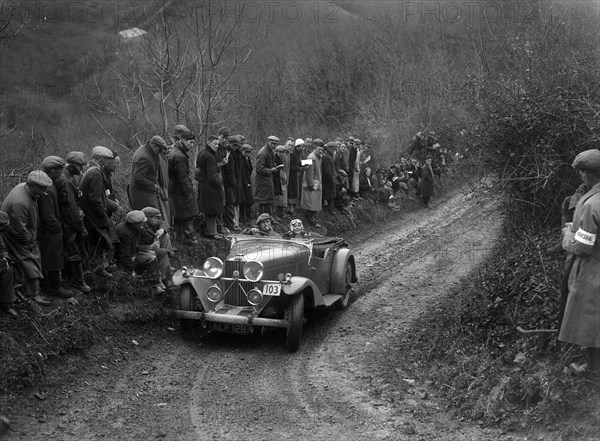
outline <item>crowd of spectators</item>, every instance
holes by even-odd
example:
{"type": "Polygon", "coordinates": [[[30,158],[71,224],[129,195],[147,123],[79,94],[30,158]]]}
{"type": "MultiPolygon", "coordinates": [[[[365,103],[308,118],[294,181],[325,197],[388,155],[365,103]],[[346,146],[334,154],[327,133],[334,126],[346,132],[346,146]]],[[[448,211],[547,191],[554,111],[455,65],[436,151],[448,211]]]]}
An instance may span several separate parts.
{"type": "Polygon", "coordinates": [[[257,152],[242,135],[231,136],[227,128],[221,128],[215,136],[209,136],[206,145],[196,147],[196,137],[185,125],[175,125],[171,143],[156,135],[134,152],[129,183],[126,190],[129,203],[128,209],[117,199],[112,177],[120,163],[118,153],[98,145],[91,150],[91,161],[84,152],[70,152],[65,158],[49,156],[6,196],[0,208],[0,309],[11,316],[18,316],[13,306],[17,293],[42,305],[51,304],[44,294],[65,299],[92,290],[85,280],[86,270],[108,279],[117,267],[150,281],[154,292],[161,293],[172,284],[170,259],[174,256],[173,240],[190,245],[198,245],[198,233],[209,239],[219,239],[232,232],[273,235],[272,225],[291,222],[289,230],[298,235],[318,234],[305,231],[298,214],[302,212],[313,228],[321,228],[320,214],[325,210],[334,215],[339,212],[353,220],[352,206],[361,200],[399,210],[402,200],[421,198],[424,207],[441,182],[449,158],[434,134],[416,134],[408,150],[409,155],[386,168],[372,168],[371,145],[351,136],[344,141],[340,138],[326,143],[318,138],[289,138],[282,142],[275,136],[269,136],[257,152]],[[114,221],[119,210],[126,214],[121,222],[114,221]]]}

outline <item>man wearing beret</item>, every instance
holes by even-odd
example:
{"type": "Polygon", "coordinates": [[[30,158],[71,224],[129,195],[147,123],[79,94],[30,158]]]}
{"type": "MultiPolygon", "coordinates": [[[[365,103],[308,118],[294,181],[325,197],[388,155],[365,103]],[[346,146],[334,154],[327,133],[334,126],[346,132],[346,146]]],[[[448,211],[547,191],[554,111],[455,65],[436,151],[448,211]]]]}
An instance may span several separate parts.
{"type": "Polygon", "coordinates": [[[108,257],[113,249],[111,233],[112,226],[109,217],[112,212],[116,210],[118,203],[109,198],[112,188],[111,175],[116,169],[114,153],[108,148],[101,146],[95,146],[92,151],[92,160],[88,169],[81,180],[81,190],[80,207],[84,214],[84,224],[88,233],[89,253],[89,262],[92,269],[97,271],[100,276],[105,278],[113,276],[107,271],[108,265],[108,257]]]}
{"type": "Polygon", "coordinates": [[[140,210],[147,206],[151,206],[160,209],[159,200],[164,201],[168,201],[168,197],[159,183],[159,175],[161,167],[160,162],[160,156],[162,152],[167,150],[167,145],[163,138],[156,135],[151,138],[147,143],[139,147],[133,155],[131,177],[128,188],[128,192],[131,208],[134,210],[140,210]]]}
{"type": "Polygon", "coordinates": [[[40,295],[40,280],[42,276],[41,257],[37,239],[39,223],[37,199],[52,185],[52,180],[41,169],[30,172],[25,183],[19,184],[12,189],[4,200],[0,209],[8,215],[10,220],[10,226],[3,233],[3,238],[10,258],[19,269],[24,278],[25,288],[25,296],[44,306],[50,305],[49,301],[40,295]]]}
{"type": "Polygon", "coordinates": [[[1,311],[13,317],[19,316],[13,307],[13,303],[16,297],[14,288],[15,282],[15,276],[14,269],[3,240],[2,233],[7,230],[10,225],[10,219],[7,213],[0,211],[0,311],[1,311]]]}
{"type": "Polygon", "coordinates": [[[79,186],[82,171],[88,163],[88,157],[83,152],[70,152],[65,158],[67,165],[63,168],[62,179],[55,181],[63,223],[65,268],[62,275],[68,279],[72,287],[84,293],[90,292],[91,288],[87,284],[84,277],[83,263],[87,258],[87,250],[85,244],[88,234],[83,221],[83,212],[79,207],[79,200],[81,193],[79,186]]]}
{"type": "Polygon", "coordinates": [[[274,175],[279,175],[280,168],[283,168],[283,164],[275,165],[274,151],[279,142],[278,138],[274,136],[269,136],[266,143],[259,151],[256,158],[256,173],[254,195],[254,199],[259,205],[260,212],[273,213],[273,204],[275,197],[274,175]]]}
{"type": "Polygon", "coordinates": [[[563,243],[566,251],[575,256],[568,280],[568,297],[559,336],[560,341],[587,347],[587,363],[580,364],[574,363],[569,366],[577,374],[589,372],[600,373],[600,241],[598,237],[600,226],[600,150],[592,149],[578,154],[573,163],[573,167],[578,170],[582,180],[590,189],[579,201],[576,206],[572,225],[565,225],[563,243]]]}
{"type": "Polygon", "coordinates": [[[194,232],[194,227],[193,220],[199,213],[197,201],[194,194],[194,190],[190,168],[190,161],[189,152],[193,148],[194,144],[195,135],[189,131],[187,127],[183,125],[176,125],[174,132],[175,142],[173,148],[168,157],[169,165],[169,189],[171,208],[174,218],[174,229],[176,239],[184,243],[195,245],[199,244],[194,232]]]}
{"type": "Polygon", "coordinates": [[[116,245],[115,256],[118,264],[124,269],[129,272],[135,277],[139,274],[144,274],[148,276],[153,284],[153,291],[157,294],[164,293],[166,288],[161,279],[156,251],[160,248],[158,240],[154,241],[150,244],[142,244],[143,227],[147,219],[143,212],[139,210],[133,210],[126,214],[126,220],[117,225],[115,229],[119,241],[116,245]]]}
{"type": "Polygon", "coordinates": [[[41,168],[51,179],[53,183],[38,200],[39,218],[38,240],[40,248],[43,274],[42,287],[47,294],[63,298],[68,298],[72,296],[73,292],[64,287],[61,278],[61,272],[64,267],[63,240],[63,222],[59,205],[57,185],[64,190],[64,183],[58,181],[62,180],[62,169],[67,164],[65,160],[57,156],[48,156],[41,162],[41,168]]]}

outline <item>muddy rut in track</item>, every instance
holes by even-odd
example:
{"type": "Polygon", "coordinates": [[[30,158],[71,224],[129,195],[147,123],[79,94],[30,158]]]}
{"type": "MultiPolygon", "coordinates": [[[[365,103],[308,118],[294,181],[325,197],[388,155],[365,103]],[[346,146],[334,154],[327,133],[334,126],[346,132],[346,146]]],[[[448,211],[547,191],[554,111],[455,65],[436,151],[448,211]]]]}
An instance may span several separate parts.
{"type": "Polygon", "coordinates": [[[178,440],[292,440],[453,439],[462,440],[501,439],[502,433],[451,420],[446,413],[444,404],[427,386],[410,377],[402,368],[411,361],[398,360],[398,349],[414,319],[429,309],[483,261],[500,232],[501,218],[492,200],[484,202],[471,193],[457,191],[436,203],[436,207],[408,213],[358,242],[351,243],[358,265],[359,282],[355,285],[350,305],[346,310],[315,313],[307,319],[300,350],[293,355],[284,351],[282,336],[276,333],[245,337],[214,334],[201,341],[183,342],[175,332],[153,336],[136,336],[140,343],[127,354],[110,354],[115,362],[99,366],[94,360],[106,359],[107,354],[91,355],[89,366],[67,385],[59,381],[43,403],[30,397],[15,401],[21,409],[13,419],[17,430],[9,439],[103,439],[144,440],[154,438],[178,440]]]}

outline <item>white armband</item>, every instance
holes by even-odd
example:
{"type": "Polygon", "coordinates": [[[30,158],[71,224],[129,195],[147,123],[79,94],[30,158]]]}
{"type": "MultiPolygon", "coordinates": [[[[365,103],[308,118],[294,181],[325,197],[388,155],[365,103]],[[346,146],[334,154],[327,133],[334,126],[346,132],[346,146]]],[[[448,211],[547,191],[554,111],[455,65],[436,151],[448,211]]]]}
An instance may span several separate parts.
{"type": "Polygon", "coordinates": [[[580,243],[585,245],[592,246],[595,244],[596,238],[597,235],[592,233],[587,232],[579,228],[574,237],[575,241],[580,242],[580,243]]]}

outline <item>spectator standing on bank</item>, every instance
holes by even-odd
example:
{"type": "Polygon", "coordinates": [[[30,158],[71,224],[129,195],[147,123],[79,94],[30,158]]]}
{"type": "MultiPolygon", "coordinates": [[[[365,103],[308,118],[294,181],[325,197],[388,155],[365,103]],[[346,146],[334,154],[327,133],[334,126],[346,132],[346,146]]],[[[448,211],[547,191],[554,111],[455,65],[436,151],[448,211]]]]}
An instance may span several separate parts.
{"type": "Polygon", "coordinates": [[[272,205],[275,197],[274,179],[273,174],[279,173],[279,169],[284,165],[275,166],[274,153],[276,147],[279,143],[279,139],[274,136],[269,136],[266,143],[259,151],[256,158],[256,173],[254,195],[254,199],[259,205],[259,212],[269,213],[272,217],[273,209],[272,205]]]}
{"type": "Polygon", "coordinates": [[[128,192],[131,208],[134,210],[140,210],[147,206],[151,206],[160,209],[159,198],[162,202],[167,201],[168,197],[165,193],[159,182],[159,175],[161,168],[160,156],[162,152],[167,150],[167,145],[162,137],[155,135],[148,142],[137,149],[133,156],[130,182],[128,188],[128,192]]]}
{"type": "Polygon", "coordinates": [[[247,224],[252,223],[252,206],[254,202],[252,179],[252,175],[254,168],[251,155],[253,150],[252,146],[248,144],[244,144],[242,147],[242,152],[243,158],[241,168],[241,180],[243,191],[243,201],[240,207],[240,222],[247,224]]]}
{"type": "Polygon", "coordinates": [[[302,175],[305,168],[302,165],[302,152],[304,144],[304,139],[299,138],[294,141],[294,147],[290,154],[290,167],[288,187],[288,207],[290,215],[294,215],[301,194],[302,182],[302,175]]]}
{"type": "Polygon", "coordinates": [[[57,186],[64,188],[64,184],[59,182],[62,178],[62,170],[66,164],[65,160],[57,156],[48,156],[41,162],[41,170],[47,174],[53,182],[40,197],[38,201],[39,218],[38,239],[41,255],[42,269],[44,277],[42,281],[42,288],[46,294],[63,298],[70,298],[74,293],[63,285],[61,272],[64,268],[63,223],[59,206],[57,186]]]}
{"type": "Polygon", "coordinates": [[[425,207],[429,208],[429,203],[430,199],[434,192],[434,188],[435,180],[434,175],[431,164],[432,164],[432,157],[427,157],[425,161],[425,165],[421,168],[421,180],[419,189],[422,200],[425,207]]]}
{"type": "Polygon", "coordinates": [[[10,219],[7,213],[0,211],[0,310],[13,317],[19,316],[12,306],[16,298],[15,293],[15,277],[14,268],[3,240],[3,233],[10,227],[10,219]]]}
{"type": "Polygon", "coordinates": [[[224,197],[223,186],[217,166],[217,151],[219,148],[219,142],[217,137],[213,136],[209,136],[207,146],[199,153],[196,164],[196,177],[198,181],[198,203],[199,211],[203,214],[206,227],[204,235],[209,238],[222,238],[217,229],[217,220],[218,216],[222,215],[224,210],[224,197]]]}
{"type": "Polygon", "coordinates": [[[322,167],[323,145],[323,141],[317,138],[313,141],[314,149],[307,159],[313,161],[304,172],[301,201],[301,208],[306,211],[311,225],[318,228],[321,227],[317,218],[318,213],[322,211],[322,196],[323,192],[322,181],[322,167]]]}
{"type": "Polygon", "coordinates": [[[564,244],[567,252],[575,255],[568,281],[569,293],[558,340],[587,348],[587,363],[579,365],[574,363],[570,368],[576,373],[584,373],[588,370],[600,374],[600,243],[598,236],[600,229],[600,150],[594,149],[577,154],[572,166],[579,171],[582,180],[590,189],[577,203],[571,226],[565,228],[564,244]]]}
{"type": "Polygon", "coordinates": [[[25,295],[41,305],[47,306],[51,303],[40,294],[40,281],[42,277],[41,256],[37,238],[39,223],[38,205],[37,200],[52,184],[52,180],[41,169],[30,172],[25,183],[20,183],[11,190],[3,202],[0,209],[6,213],[10,220],[10,226],[3,233],[4,242],[10,258],[18,267],[24,278],[25,288],[25,295]]]}
{"type": "Polygon", "coordinates": [[[194,190],[190,166],[190,158],[189,154],[194,145],[195,136],[185,125],[176,125],[174,129],[174,134],[175,142],[173,148],[168,157],[169,167],[169,191],[173,217],[174,217],[174,230],[176,239],[183,243],[197,245],[198,243],[194,230],[194,219],[199,213],[197,202],[194,194],[194,190]]]}
{"type": "Polygon", "coordinates": [[[65,267],[63,271],[63,277],[69,282],[72,287],[81,292],[86,293],[92,291],[84,277],[83,261],[88,258],[85,244],[88,234],[83,221],[83,213],[78,204],[80,190],[75,177],[79,176],[88,162],[87,156],[81,152],[70,152],[65,159],[67,164],[62,171],[62,178],[55,182],[63,226],[64,251],[65,267]]]}
{"type": "Polygon", "coordinates": [[[111,177],[116,167],[114,153],[108,148],[101,146],[95,146],[92,151],[92,160],[81,181],[81,188],[80,207],[84,214],[84,225],[88,233],[89,253],[89,263],[92,269],[96,270],[101,277],[113,277],[107,270],[109,266],[108,257],[113,251],[113,242],[111,232],[112,226],[109,216],[117,209],[118,203],[108,197],[112,191],[111,177]]]}
{"type": "Polygon", "coordinates": [[[322,167],[323,191],[322,196],[323,200],[327,206],[327,209],[330,214],[335,214],[334,209],[334,203],[336,195],[335,180],[334,155],[337,145],[335,142],[328,142],[325,146],[324,152],[322,156],[322,167]]]}
{"type": "Polygon", "coordinates": [[[293,148],[293,144],[290,146],[289,141],[284,145],[280,145],[276,147],[275,154],[275,160],[276,164],[280,164],[284,166],[279,169],[279,184],[280,194],[276,194],[274,202],[277,212],[277,216],[281,218],[282,217],[289,216],[288,209],[288,194],[289,186],[290,164],[290,153],[293,148]]]}

